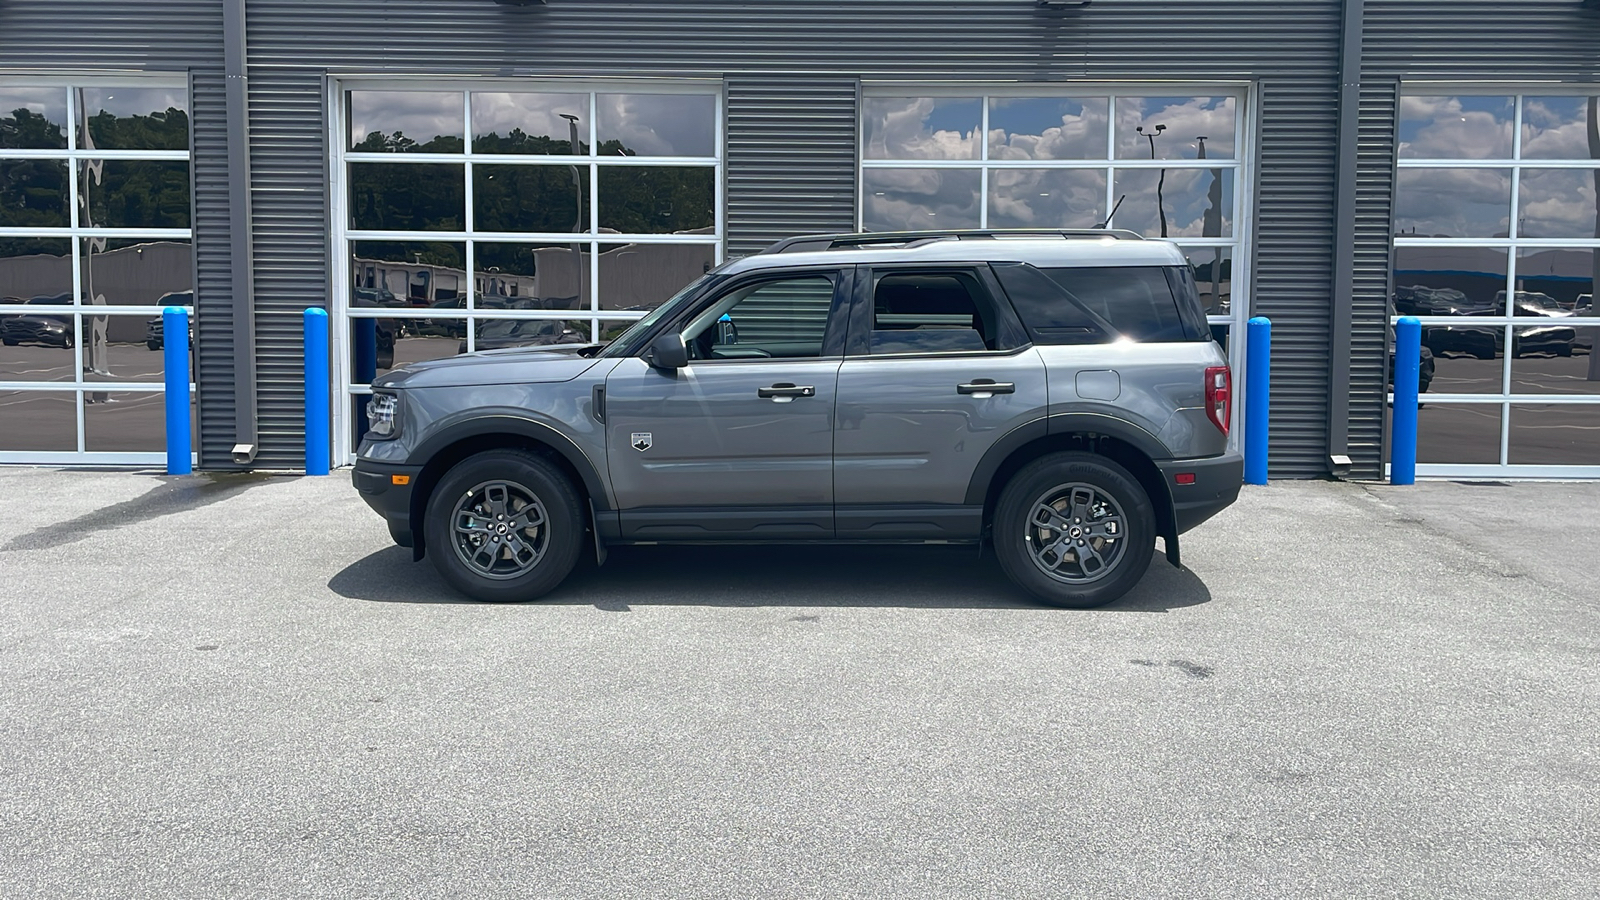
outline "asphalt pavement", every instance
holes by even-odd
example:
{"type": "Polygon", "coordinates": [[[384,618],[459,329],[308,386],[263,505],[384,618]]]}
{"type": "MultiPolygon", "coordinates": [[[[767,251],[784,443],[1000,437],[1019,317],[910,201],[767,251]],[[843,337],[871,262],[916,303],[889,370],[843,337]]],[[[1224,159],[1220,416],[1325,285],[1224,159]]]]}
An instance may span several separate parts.
{"type": "Polygon", "coordinates": [[[1158,560],[1133,594],[1105,609],[1071,612],[1036,606],[1007,585],[993,561],[957,547],[619,548],[602,569],[588,563],[547,602],[502,607],[464,602],[389,538],[340,473],[324,478],[218,477],[0,468],[0,893],[7,897],[829,897],[1592,897],[1600,875],[1600,484],[1423,484],[1411,489],[1300,481],[1248,489],[1237,505],[1184,538],[1185,571],[1158,560]]]}

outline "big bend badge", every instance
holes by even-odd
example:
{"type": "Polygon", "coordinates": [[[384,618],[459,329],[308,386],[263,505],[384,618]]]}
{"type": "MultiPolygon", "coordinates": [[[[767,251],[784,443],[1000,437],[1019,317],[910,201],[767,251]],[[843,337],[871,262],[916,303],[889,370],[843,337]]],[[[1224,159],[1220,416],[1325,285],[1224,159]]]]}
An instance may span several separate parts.
{"type": "Polygon", "coordinates": [[[652,434],[647,432],[639,432],[631,434],[631,445],[637,450],[641,452],[648,450],[653,444],[652,434]]]}

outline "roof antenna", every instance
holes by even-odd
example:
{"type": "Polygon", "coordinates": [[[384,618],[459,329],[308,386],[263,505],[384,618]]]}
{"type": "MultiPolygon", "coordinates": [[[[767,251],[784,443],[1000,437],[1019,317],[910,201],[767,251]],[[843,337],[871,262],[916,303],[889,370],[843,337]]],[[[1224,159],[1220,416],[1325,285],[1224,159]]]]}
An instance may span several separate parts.
{"type": "Polygon", "coordinates": [[[1126,198],[1126,194],[1122,194],[1119,198],[1105,220],[1093,227],[1096,229],[1101,229],[1106,228],[1108,224],[1114,216],[1116,212],[1120,207],[1122,203],[1126,198]]]}

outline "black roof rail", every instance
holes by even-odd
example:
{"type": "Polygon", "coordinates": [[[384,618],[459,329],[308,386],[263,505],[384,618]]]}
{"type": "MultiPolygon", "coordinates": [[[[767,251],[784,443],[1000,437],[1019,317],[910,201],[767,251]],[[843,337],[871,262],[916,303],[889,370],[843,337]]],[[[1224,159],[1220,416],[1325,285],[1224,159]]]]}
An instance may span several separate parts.
{"type": "Polygon", "coordinates": [[[778,242],[763,250],[763,254],[849,249],[888,245],[919,245],[934,241],[955,240],[986,240],[1016,238],[1036,238],[1091,239],[1144,240],[1143,235],[1124,229],[1104,229],[968,229],[840,234],[816,234],[795,236],[778,242]]]}

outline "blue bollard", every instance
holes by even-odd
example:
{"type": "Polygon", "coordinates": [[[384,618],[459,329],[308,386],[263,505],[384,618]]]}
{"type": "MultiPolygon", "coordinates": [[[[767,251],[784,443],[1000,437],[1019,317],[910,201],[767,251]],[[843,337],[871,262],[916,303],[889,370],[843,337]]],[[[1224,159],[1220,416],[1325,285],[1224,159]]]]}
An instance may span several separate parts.
{"type": "Polygon", "coordinates": [[[1263,317],[1253,317],[1248,320],[1244,434],[1245,483],[1265,486],[1268,482],[1271,330],[1271,321],[1263,317]]]}
{"type": "Polygon", "coordinates": [[[1395,353],[1391,439],[1390,483],[1396,485],[1411,485],[1415,484],[1418,422],[1421,327],[1419,319],[1410,315],[1399,319],[1395,331],[1395,353]]]}
{"type": "Polygon", "coordinates": [[[330,470],[331,451],[330,434],[329,327],[327,312],[320,308],[307,308],[304,313],[304,396],[305,418],[305,467],[307,475],[327,475],[330,470]]]}
{"type": "Polygon", "coordinates": [[[167,475],[180,475],[192,473],[192,465],[189,331],[187,310],[179,307],[167,307],[162,312],[163,332],[164,394],[167,467],[167,475]]]}

